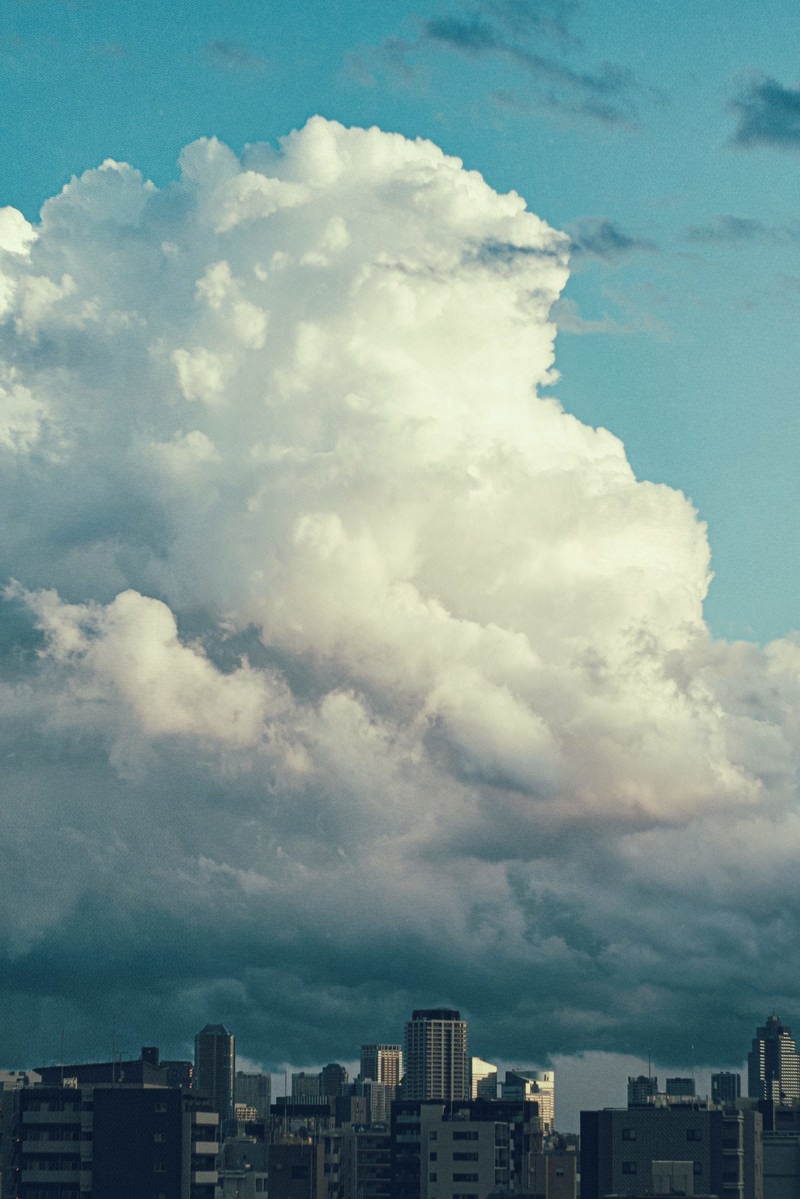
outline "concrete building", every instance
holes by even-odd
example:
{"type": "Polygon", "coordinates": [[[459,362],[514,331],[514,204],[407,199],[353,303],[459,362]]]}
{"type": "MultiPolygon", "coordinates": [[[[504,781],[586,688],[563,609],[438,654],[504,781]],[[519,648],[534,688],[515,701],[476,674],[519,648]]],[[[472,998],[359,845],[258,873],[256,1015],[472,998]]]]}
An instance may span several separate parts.
{"type": "Polygon", "coordinates": [[[262,1120],[269,1120],[271,1101],[271,1076],[267,1074],[237,1071],[235,1077],[235,1104],[242,1104],[251,1109],[255,1109],[255,1119],[262,1120]]]}
{"type": "Polygon", "coordinates": [[[533,1156],[531,1172],[528,1182],[528,1190],[533,1199],[577,1199],[577,1174],[578,1156],[576,1152],[558,1151],[544,1151],[533,1156]]]}
{"type": "Polygon", "coordinates": [[[295,1141],[270,1145],[269,1153],[269,1199],[328,1199],[328,1191],[324,1168],[324,1146],[322,1142],[295,1141]]]}
{"type": "Polygon", "coordinates": [[[451,1102],[469,1099],[467,1026],[456,1009],[420,1009],[414,1011],[405,1026],[405,1075],[403,1085],[403,1098],[414,1100],[440,1099],[451,1102]]]}
{"type": "Polygon", "coordinates": [[[218,1112],[223,1125],[232,1120],[233,1112],[235,1081],[235,1037],[223,1024],[208,1024],[195,1036],[195,1088],[210,1099],[213,1109],[218,1112]]]}
{"type": "Polygon", "coordinates": [[[658,1080],[656,1076],[629,1076],[627,1082],[627,1097],[628,1107],[648,1105],[653,1102],[654,1097],[658,1094],[658,1080]]]}
{"type": "Polygon", "coordinates": [[[792,1104],[800,1100],[800,1062],[795,1041],[788,1026],[783,1026],[778,1016],[774,1014],[767,1019],[766,1025],[757,1028],[748,1057],[748,1095],[752,1098],[768,1100],[783,1104],[792,1104]]]}
{"type": "Polygon", "coordinates": [[[349,1080],[349,1074],[345,1067],[339,1063],[329,1063],[321,1069],[319,1076],[319,1093],[322,1098],[334,1099],[344,1094],[349,1080]]]}
{"type": "Polygon", "coordinates": [[[388,1130],[380,1130],[351,1127],[342,1130],[341,1151],[341,1199],[391,1199],[391,1139],[388,1130]]]}
{"type": "Polygon", "coordinates": [[[695,1104],[686,1103],[643,1106],[581,1113],[581,1199],[601,1199],[608,1195],[631,1196],[647,1193],[666,1193],[672,1185],[691,1194],[715,1194],[721,1199],[762,1199],[762,1120],[759,1112],[712,1108],[699,1102],[695,1104]]]}
{"type": "Polygon", "coordinates": [[[459,1196],[486,1199],[495,1193],[513,1192],[528,1195],[534,1174],[534,1157],[542,1148],[541,1124],[536,1103],[496,1100],[463,1101],[452,1105],[438,1101],[415,1101],[401,1100],[392,1106],[392,1199],[455,1199],[459,1196]]]}
{"type": "Polygon", "coordinates": [[[177,1089],[135,1085],[50,1087],[45,1085],[16,1090],[4,1115],[7,1135],[3,1138],[3,1193],[22,1199],[77,1199],[90,1193],[93,1199],[214,1199],[217,1176],[216,1168],[218,1116],[195,1094],[177,1089]]]}

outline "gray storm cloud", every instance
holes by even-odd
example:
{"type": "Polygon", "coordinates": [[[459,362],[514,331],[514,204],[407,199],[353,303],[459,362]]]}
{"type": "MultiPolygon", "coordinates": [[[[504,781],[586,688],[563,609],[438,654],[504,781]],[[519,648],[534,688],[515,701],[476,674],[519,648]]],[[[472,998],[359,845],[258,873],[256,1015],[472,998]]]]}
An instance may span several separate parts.
{"type": "MultiPolygon", "coordinates": [[[[209,1017],[234,1023],[252,1061],[352,1056],[361,1040],[396,1035],[408,1006],[429,1001],[461,1004],[488,1053],[530,1060],[587,1049],[628,1051],[634,1043],[668,1053],[726,988],[758,1015],[790,986],[784,910],[796,892],[799,643],[789,638],[762,649],[712,641],[701,614],[710,575],[706,529],[679,491],[635,479],[618,438],[579,423],[539,389],[555,382],[552,306],[566,283],[569,240],[429,143],[314,119],[275,149],[259,145],[238,156],[212,138],[186,148],[178,182],[159,191],[130,166],[110,161],[70,182],[31,226],[13,209],[0,210],[0,456],[3,488],[5,833],[0,946],[12,1041],[21,1057],[47,1056],[43,1030],[60,1018],[82,1048],[113,1010],[134,1036],[180,1046],[209,1017]],[[783,931],[774,958],[759,928],[783,931]]],[[[734,1027],[714,1009],[713,1053],[738,1061],[734,1027]]]]}

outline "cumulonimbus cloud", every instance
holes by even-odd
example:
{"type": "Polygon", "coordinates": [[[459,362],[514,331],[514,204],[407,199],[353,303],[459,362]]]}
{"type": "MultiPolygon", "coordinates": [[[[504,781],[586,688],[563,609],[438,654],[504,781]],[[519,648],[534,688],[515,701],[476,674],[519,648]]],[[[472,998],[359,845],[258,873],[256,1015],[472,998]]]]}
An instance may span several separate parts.
{"type": "Polygon", "coordinates": [[[235,1025],[248,1058],[270,1062],[353,1055],[360,1039],[394,1036],[407,1007],[430,1000],[461,1004],[488,1052],[526,1061],[587,1048],[628,1051],[632,1036],[668,1053],[689,1022],[713,1010],[713,1052],[736,1061],[735,1032],[709,997],[745,985],[760,1014],[770,976],[786,987],[790,951],[753,931],[778,921],[795,887],[798,647],[790,638],[766,649],[713,642],[702,620],[710,560],[705,526],[678,490],[636,480],[614,434],[583,425],[537,389],[555,380],[552,308],[566,281],[569,239],[428,143],[314,119],[275,148],[254,145],[240,157],[212,138],[186,148],[179,181],[159,191],[130,166],[107,160],[48,201],[35,228],[7,209],[0,224],[0,376],[4,578],[3,746],[8,786],[0,950],[17,1054],[46,1056],[41,1037],[55,1010],[88,1040],[112,1009],[128,1027],[178,1048],[212,1014],[235,1025]]]}

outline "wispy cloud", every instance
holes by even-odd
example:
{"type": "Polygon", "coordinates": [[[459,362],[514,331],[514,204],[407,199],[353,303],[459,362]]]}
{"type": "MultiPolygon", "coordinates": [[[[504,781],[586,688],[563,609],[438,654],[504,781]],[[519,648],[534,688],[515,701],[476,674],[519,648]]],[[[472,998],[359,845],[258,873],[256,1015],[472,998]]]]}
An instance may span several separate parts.
{"type": "Polygon", "coordinates": [[[688,227],[685,234],[687,241],[700,244],[747,244],[757,242],[785,243],[800,240],[800,222],[789,225],[769,226],[756,219],[726,214],[717,214],[709,224],[688,227]]]}
{"type": "Polygon", "coordinates": [[[570,251],[573,260],[581,257],[598,259],[608,262],[638,251],[652,251],[657,248],[654,242],[627,232],[609,218],[583,218],[567,228],[571,238],[570,251]]]}
{"type": "MultiPolygon", "coordinates": [[[[635,120],[638,85],[631,71],[610,61],[578,68],[568,62],[565,55],[580,48],[569,32],[569,20],[575,5],[532,0],[478,0],[459,10],[419,20],[417,36],[412,39],[389,38],[367,55],[377,66],[409,81],[421,59],[432,51],[447,50],[476,59],[504,58],[524,78],[519,97],[511,87],[498,100],[514,107],[531,106],[611,124],[630,124],[635,120]]],[[[363,54],[359,56],[363,74],[363,54]]]]}
{"type": "Polygon", "coordinates": [[[252,53],[242,42],[222,39],[218,39],[207,43],[204,49],[205,57],[211,64],[224,69],[235,71],[260,72],[266,67],[266,61],[262,56],[252,53]]]}
{"type": "Polygon", "coordinates": [[[786,87],[771,77],[761,75],[747,80],[729,104],[737,115],[738,123],[732,139],[733,143],[740,146],[772,145],[795,149],[800,148],[800,88],[786,87]]]}

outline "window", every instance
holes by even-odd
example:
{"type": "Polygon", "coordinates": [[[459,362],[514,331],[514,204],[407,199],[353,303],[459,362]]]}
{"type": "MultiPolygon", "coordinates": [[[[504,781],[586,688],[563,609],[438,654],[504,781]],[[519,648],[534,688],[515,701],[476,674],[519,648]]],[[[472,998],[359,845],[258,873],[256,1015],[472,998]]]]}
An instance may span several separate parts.
{"type": "Polygon", "coordinates": [[[702,1140],[702,1131],[698,1128],[689,1128],[686,1132],[686,1141],[699,1142],[702,1140]]]}
{"type": "Polygon", "coordinates": [[[437,1180],[437,1174],[436,1172],[433,1172],[429,1173],[429,1181],[432,1182],[436,1182],[437,1180]]]}
{"type": "Polygon", "coordinates": [[[702,1163],[696,1160],[693,1164],[693,1171],[695,1176],[702,1175],[703,1172],[702,1163]]]}
{"type": "Polygon", "coordinates": [[[479,1135],[477,1130],[458,1130],[453,1132],[452,1137],[453,1141],[460,1140],[478,1140],[479,1135]]]}
{"type": "Polygon", "coordinates": [[[429,1160],[432,1161],[436,1161],[438,1156],[436,1151],[433,1151],[429,1153],[429,1160]]]}
{"type": "Polygon", "coordinates": [[[456,1152],[453,1153],[452,1157],[454,1161],[479,1161],[479,1155],[477,1151],[456,1152]]]}
{"type": "Polygon", "coordinates": [[[430,1132],[429,1137],[430,1140],[434,1141],[438,1139],[438,1134],[436,1130],[430,1132]]]}
{"type": "Polygon", "coordinates": [[[637,1137],[637,1133],[635,1128],[626,1127],[622,1129],[622,1141],[636,1141],[637,1137]]]}
{"type": "Polygon", "coordinates": [[[457,1173],[453,1172],[453,1182],[478,1182],[479,1178],[478,1173],[457,1173]]]}
{"type": "Polygon", "coordinates": [[[633,1175],[637,1174],[637,1163],[634,1161],[623,1161],[622,1166],[622,1174],[633,1175]]]}

